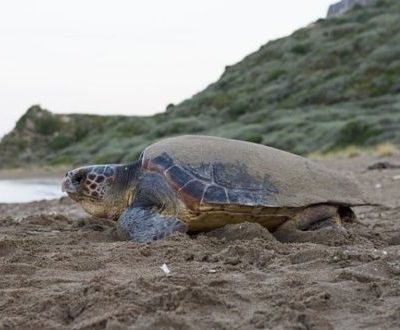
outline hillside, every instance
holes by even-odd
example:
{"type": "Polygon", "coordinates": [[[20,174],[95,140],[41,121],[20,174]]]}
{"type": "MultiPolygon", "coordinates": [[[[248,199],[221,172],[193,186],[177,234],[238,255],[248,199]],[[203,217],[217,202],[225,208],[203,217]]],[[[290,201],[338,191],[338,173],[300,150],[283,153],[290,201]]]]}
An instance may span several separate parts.
{"type": "Polygon", "coordinates": [[[366,147],[388,141],[400,144],[400,23],[400,2],[396,0],[381,0],[369,6],[363,7],[357,6],[342,16],[321,20],[284,38],[270,42],[235,65],[227,67],[220,79],[201,92],[180,104],[168,106],[166,112],[150,117],[136,117],[76,115],[55,115],[37,106],[32,107],[18,122],[15,129],[3,139],[0,145],[0,163],[2,167],[19,166],[30,164],[47,164],[130,161],[136,158],[142,149],[151,142],[166,136],[188,133],[215,135],[266,144],[301,154],[307,154],[314,151],[327,152],[353,145],[366,147]]]}

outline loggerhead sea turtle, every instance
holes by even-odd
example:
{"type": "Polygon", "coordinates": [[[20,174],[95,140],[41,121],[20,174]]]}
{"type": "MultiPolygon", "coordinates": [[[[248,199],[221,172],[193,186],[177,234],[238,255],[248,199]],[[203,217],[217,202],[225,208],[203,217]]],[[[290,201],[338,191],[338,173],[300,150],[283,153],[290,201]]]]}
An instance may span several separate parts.
{"type": "Polygon", "coordinates": [[[77,168],[67,172],[61,188],[93,216],[117,220],[117,232],[123,238],[143,242],[160,239],[176,231],[185,232],[208,231],[231,223],[256,222],[266,227],[283,241],[299,240],[305,241],[320,230],[328,228],[337,232],[345,232],[342,221],[355,218],[350,206],[367,204],[357,184],[348,178],[307,159],[281,150],[253,143],[207,136],[192,136],[188,135],[164,139],[151,145],[143,151],[138,161],[128,165],[94,165],[77,168]]]}

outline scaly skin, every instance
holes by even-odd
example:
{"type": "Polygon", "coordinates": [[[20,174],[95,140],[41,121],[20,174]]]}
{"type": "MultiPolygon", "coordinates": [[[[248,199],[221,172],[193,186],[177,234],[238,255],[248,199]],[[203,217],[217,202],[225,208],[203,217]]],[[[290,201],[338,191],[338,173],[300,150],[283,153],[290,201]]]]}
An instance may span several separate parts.
{"type": "Polygon", "coordinates": [[[62,184],[62,190],[66,192],[71,198],[77,202],[90,214],[97,217],[117,220],[129,204],[132,199],[135,192],[136,183],[140,172],[140,163],[134,163],[127,165],[115,165],[111,164],[80,167],[67,172],[62,184]]]}

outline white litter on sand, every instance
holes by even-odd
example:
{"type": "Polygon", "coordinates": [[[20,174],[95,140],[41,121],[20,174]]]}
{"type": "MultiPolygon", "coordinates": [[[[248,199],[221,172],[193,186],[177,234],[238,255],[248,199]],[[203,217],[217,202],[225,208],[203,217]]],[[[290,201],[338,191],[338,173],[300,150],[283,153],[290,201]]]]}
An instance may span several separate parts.
{"type": "Polygon", "coordinates": [[[165,272],[163,273],[169,274],[170,272],[170,271],[167,265],[165,263],[159,268],[165,272]]]}

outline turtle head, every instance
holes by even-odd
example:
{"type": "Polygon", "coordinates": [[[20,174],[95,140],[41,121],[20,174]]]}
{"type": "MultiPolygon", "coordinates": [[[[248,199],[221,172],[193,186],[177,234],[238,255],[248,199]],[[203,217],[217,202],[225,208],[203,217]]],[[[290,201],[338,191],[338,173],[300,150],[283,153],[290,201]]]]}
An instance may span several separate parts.
{"type": "Polygon", "coordinates": [[[63,180],[62,187],[62,191],[66,192],[70,198],[77,202],[91,215],[102,218],[117,219],[123,211],[127,207],[132,195],[132,188],[134,188],[137,175],[138,165],[118,165],[108,164],[106,165],[95,165],[80,167],[67,172],[63,180]]]}

